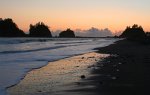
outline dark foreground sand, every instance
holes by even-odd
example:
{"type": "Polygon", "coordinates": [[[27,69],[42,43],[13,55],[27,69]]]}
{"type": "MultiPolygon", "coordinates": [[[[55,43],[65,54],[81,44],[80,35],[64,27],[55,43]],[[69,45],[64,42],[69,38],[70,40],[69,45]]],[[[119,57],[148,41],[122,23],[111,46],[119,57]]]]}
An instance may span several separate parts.
{"type": "Polygon", "coordinates": [[[125,40],[121,40],[123,41],[119,41],[112,45],[102,48],[98,49],[100,53],[117,54],[117,56],[111,56],[107,58],[104,60],[103,61],[104,66],[101,69],[93,71],[94,74],[97,73],[101,75],[102,76],[97,77],[93,77],[93,80],[96,80],[100,82],[100,83],[97,87],[97,93],[99,93],[101,95],[150,95],[150,45],[146,45],[141,43],[133,42],[125,40]]]}
{"type": "Polygon", "coordinates": [[[99,49],[98,53],[91,53],[80,56],[78,56],[61,60],[55,62],[51,62],[46,66],[42,68],[34,70],[28,73],[26,77],[18,84],[15,86],[8,89],[9,94],[12,95],[150,95],[150,89],[149,91],[150,85],[150,45],[146,45],[139,43],[129,41],[125,40],[121,40],[123,41],[119,41],[112,45],[102,48],[99,49]],[[81,75],[85,75],[85,78],[81,79],[81,75]],[[103,55],[100,53],[104,53],[104,55],[103,55]],[[105,55],[106,54],[111,54],[109,55],[105,55]]]}

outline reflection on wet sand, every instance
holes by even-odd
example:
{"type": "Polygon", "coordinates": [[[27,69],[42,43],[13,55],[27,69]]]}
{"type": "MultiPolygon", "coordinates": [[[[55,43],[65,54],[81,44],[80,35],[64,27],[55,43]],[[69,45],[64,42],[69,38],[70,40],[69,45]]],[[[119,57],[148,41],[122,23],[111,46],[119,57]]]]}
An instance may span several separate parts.
{"type": "Polygon", "coordinates": [[[66,93],[71,95],[75,94],[79,94],[83,95],[81,91],[78,89],[89,89],[95,87],[91,85],[81,85],[81,83],[84,84],[84,80],[91,76],[90,71],[93,69],[97,69],[93,66],[103,58],[109,56],[109,55],[92,52],[93,53],[88,53],[86,54],[73,57],[64,59],[57,61],[53,62],[49,62],[49,64],[39,69],[35,69],[28,73],[22,81],[16,85],[10,88],[8,88],[8,93],[11,95],[45,95],[49,94],[56,95],[62,95],[66,94],[66,93]]]}

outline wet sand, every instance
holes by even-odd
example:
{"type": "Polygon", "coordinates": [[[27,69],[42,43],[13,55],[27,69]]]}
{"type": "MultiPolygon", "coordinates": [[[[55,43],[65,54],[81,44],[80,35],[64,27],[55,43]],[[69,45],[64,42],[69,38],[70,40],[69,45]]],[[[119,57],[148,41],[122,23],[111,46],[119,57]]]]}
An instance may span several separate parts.
{"type": "Polygon", "coordinates": [[[35,69],[31,71],[27,74],[23,80],[22,80],[16,85],[7,89],[7,91],[9,95],[86,95],[90,94],[92,95],[88,89],[90,90],[95,89],[96,86],[92,84],[88,84],[90,83],[90,80],[87,79],[93,76],[98,76],[95,74],[91,74],[91,72],[93,69],[97,69],[99,67],[95,67],[96,64],[103,59],[109,56],[110,55],[102,54],[101,54],[93,52],[94,53],[89,53],[73,57],[64,59],[57,61],[53,62],[49,62],[49,64],[48,65],[38,69],[35,69]],[[87,82],[84,81],[89,81],[87,82]]]}

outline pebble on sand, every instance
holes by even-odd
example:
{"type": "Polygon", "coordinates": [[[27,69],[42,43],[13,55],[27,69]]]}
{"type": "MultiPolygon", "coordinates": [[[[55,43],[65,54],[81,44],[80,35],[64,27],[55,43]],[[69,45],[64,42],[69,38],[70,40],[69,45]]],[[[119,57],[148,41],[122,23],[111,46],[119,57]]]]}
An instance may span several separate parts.
{"type": "Polygon", "coordinates": [[[116,80],[118,78],[116,77],[112,77],[113,80],[116,80]]]}
{"type": "Polygon", "coordinates": [[[119,62],[118,64],[120,65],[123,64],[119,62]]]}
{"type": "Polygon", "coordinates": [[[81,78],[84,79],[86,78],[85,75],[81,75],[81,78]]]}

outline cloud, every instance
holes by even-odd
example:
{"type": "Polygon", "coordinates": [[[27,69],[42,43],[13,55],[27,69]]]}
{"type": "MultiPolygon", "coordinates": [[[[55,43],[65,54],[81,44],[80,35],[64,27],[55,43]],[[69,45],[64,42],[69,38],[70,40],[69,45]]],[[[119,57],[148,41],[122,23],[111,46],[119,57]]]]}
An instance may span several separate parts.
{"type": "Polygon", "coordinates": [[[76,36],[89,37],[101,37],[112,36],[113,35],[111,31],[107,28],[103,29],[100,29],[92,27],[91,29],[85,30],[76,29],[75,32],[76,36]]]}
{"type": "Polygon", "coordinates": [[[61,30],[55,30],[57,31],[53,31],[52,34],[54,37],[59,36],[59,32],[60,33],[63,31],[61,30]]]}
{"type": "MultiPolygon", "coordinates": [[[[74,30],[76,36],[87,37],[102,37],[113,36],[112,32],[107,28],[103,29],[100,29],[92,27],[93,28],[87,29],[89,30],[84,30],[78,29],[74,30]]],[[[58,30],[54,32],[52,32],[53,36],[58,36],[59,34],[62,30],[58,30]]]]}

